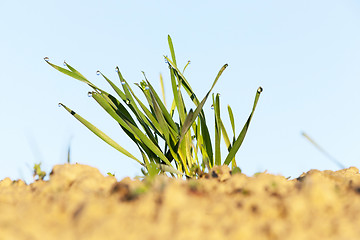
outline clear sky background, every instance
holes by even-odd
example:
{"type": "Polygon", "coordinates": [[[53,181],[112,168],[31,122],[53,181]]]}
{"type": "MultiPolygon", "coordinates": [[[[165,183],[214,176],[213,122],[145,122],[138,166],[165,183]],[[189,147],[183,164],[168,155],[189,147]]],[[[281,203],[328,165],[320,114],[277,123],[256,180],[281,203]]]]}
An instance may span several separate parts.
{"type": "MultiPolygon", "coordinates": [[[[65,60],[98,86],[110,91],[110,87],[95,73],[99,69],[112,80],[117,81],[115,66],[119,67],[129,83],[140,82],[143,78],[141,71],[145,72],[149,80],[159,89],[159,73],[163,74],[167,92],[167,102],[171,101],[169,75],[162,55],[168,55],[167,34],[172,36],[179,65],[183,66],[191,60],[185,75],[200,99],[205,95],[222,65],[230,64],[213,91],[221,93],[222,118],[227,116],[226,105],[231,104],[234,113],[238,134],[251,110],[256,90],[260,85],[264,89],[246,138],[236,157],[244,173],[251,175],[256,172],[267,170],[271,173],[294,177],[313,168],[323,170],[328,169],[337,170],[338,166],[330,161],[300,134],[303,130],[346,166],[360,166],[360,108],[360,2],[356,0],[247,1],[34,1],[0,1],[0,81],[2,90],[0,98],[0,179],[7,177],[32,181],[32,165],[41,161],[44,170],[49,173],[54,165],[65,163],[67,159],[67,145],[71,143],[71,161],[98,167],[102,173],[113,172],[120,179],[126,176],[134,177],[140,173],[140,165],[113,149],[94,135],[57,104],[62,102],[87,119],[140,159],[139,152],[113,120],[86,93],[91,89],[86,85],[58,72],[45,63],[43,58],[47,56],[53,63],[61,65],[65,60]]],[[[213,132],[213,117],[210,100],[204,107],[213,132]]],[[[229,130],[229,121],[224,121],[229,130]]]]}

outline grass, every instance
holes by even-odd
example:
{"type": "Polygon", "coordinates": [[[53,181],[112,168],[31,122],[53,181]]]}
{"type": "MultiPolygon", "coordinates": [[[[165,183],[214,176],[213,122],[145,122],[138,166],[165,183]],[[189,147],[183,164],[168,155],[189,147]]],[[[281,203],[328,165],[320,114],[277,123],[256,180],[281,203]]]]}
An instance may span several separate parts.
{"type": "Polygon", "coordinates": [[[308,135],[304,132],[300,133],[316,148],[325,155],[328,159],[334,163],[341,169],[347,168],[343,164],[332,156],[326,151],[318,144],[308,135]]]}
{"type": "Polygon", "coordinates": [[[171,88],[172,88],[173,100],[169,111],[166,104],[162,76],[160,78],[163,100],[144,75],[145,80],[134,85],[145,95],[146,104],[138,98],[128,82],[123,76],[118,67],[115,68],[119,79],[121,88],[99,71],[97,71],[97,75],[101,75],[109,84],[117,95],[117,97],[97,87],[68,63],[64,62],[65,68],[56,65],[50,62],[48,57],[44,58],[47,63],[59,71],[88,85],[92,90],[89,94],[119,125],[127,136],[135,143],[143,159],[139,159],[129,152],[92,124],[64,104],[58,103],[67,111],[97,136],[123,154],[141,164],[144,175],[155,175],[166,172],[174,176],[198,177],[200,173],[210,169],[216,165],[231,165],[232,170],[241,171],[235,160],[235,156],[245,137],[255,110],[262,88],[257,89],[252,110],[240,133],[236,137],[234,114],[228,105],[228,114],[231,124],[233,137],[231,141],[220,116],[220,94],[212,94],[212,98],[215,122],[214,129],[215,133],[214,146],[211,139],[203,108],[219,78],[228,65],[226,64],[222,66],[205,96],[200,100],[196,95],[184,75],[185,70],[189,63],[180,72],[176,59],[172,39],[168,35],[168,42],[171,55],[171,59],[164,55],[165,61],[169,68],[171,88]],[[225,142],[228,152],[226,158],[222,161],[220,143],[222,138],[225,142]],[[184,96],[187,95],[195,105],[195,109],[190,108],[185,105],[184,96]],[[176,110],[178,119],[174,116],[176,110]],[[160,147],[163,142],[165,147],[160,147]]]}
{"type": "Polygon", "coordinates": [[[39,164],[34,164],[33,171],[33,177],[36,178],[37,176],[38,180],[43,180],[45,178],[46,174],[46,172],[41,170],[41,163],[37,163],[39,164]]]}

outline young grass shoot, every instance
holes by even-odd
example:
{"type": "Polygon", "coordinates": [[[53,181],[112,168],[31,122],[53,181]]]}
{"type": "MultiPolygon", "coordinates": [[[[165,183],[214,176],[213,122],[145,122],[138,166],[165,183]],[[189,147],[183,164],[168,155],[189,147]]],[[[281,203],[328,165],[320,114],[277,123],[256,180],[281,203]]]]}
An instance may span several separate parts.
{"type": "Polygon", "coordinates": [[[231,165],[233,171],[240,171],[235,160],[235,156],[245,137],[255,110],[262,88],[257,89],[252,110],[240,133],[236,137],[234,115],[229,105],[228,114],[231,124],[233,137],[231,140],[220,116],[220,94],[212,95],[212,103],[215,120],[215,133],[214,146],[210,136],[210,131],[207,124],[203,108],[215,85],[228,65],[222,66],[205,96],[199,99],[184,76],[184,72],[188,64],[180,71],[176,61],[175,52],[171,38],[168,35],[168,42],[172,58],[164,57],[169,69],[173,100],[169,110],[165,102],[163,82],[162,76],[160,77],[163,100],[144,75],[145,80],[134,84],[145,96],[146,102],[142,102],[136,95],[129,83],[123,76],[118,67],[115,68],[120,82],[119,87],[101,72],[97,71],[112,88],[117,96],[115,96],[96,86],[68,63],[64,62],[65,68],[56,65],[50,62],[48,57],[44,58],[47,63],[59,71],[88,85],[92,90],[89,94],[118,124],[139,149],[142,159],[137,158],[92,124],[71,109],[59,102],[60,105],[91,131],[105,142],[123,154],[137,162],[142,166],[144,175],[152,175],[167,172],[173,176],[195,178],[216,165],[231,165]],[[221,138],[225,142],[227,149],[227,157],[222,161],[220,148],[221,138]],[[195,105],[194,109],[185,106],[184,97],[189,97],[195,105]]]}

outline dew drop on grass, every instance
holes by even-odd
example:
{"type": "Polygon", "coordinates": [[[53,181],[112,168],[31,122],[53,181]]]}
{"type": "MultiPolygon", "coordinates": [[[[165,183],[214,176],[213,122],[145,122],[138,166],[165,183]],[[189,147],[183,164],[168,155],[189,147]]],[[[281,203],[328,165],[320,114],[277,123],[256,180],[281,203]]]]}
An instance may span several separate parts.
{"type": "Polygon", "coordinates": [[[65,60],[63,64],[65,66],[67,66],[67,64],[65,60]]]}
{"type": "Polygon", "coordinates": [[[58,103],[58,107],[62,107],[62,104],[60,103],[58,103]]]}
{"type": "Polygon", "coordinates": [[[146,85],[145,90],[149,90],[149,86],[147,86],[146,85]]]}
{"type": "Polygon", "coordinates": [[[126,99],[126,104],[130,104],[130,100],[128,99],[126,99]]]}
{"type": "Polygon", "coordinates": [[[49,58],[48,57],[44,57],[44,59],[47,63],[49,60],[49,58]]]}
{"type": "Polygon", "coordinates": [[[96,72],[97,75],[100,75],[101,73],[98,69],[96,72]]]}
{"type": "Polygon", "coordinates": [[[261,88],[260,86],[257,90],[258,93],[261,93],[263,90],[262,86],[261,88]]]}
{"type": "Polygon", "coordinates": [[[121,84],[124,85],[127,83],[125,81],[121,81],[121,84]]]}
{"type": "Polygon", "coordinates": [[[119,68],[118,65],[115,69],[116,72],[119,72],[119,68]]]}
{"type": "Polygon", "coordinates": [[[88,97],[92,97],[92,92],[88,92],[88,97]]]}
{"type": "Polygon", "coordinates": [[[213,111],[214,109],[214,105],[212,103],[211,108],[213,111]]]}

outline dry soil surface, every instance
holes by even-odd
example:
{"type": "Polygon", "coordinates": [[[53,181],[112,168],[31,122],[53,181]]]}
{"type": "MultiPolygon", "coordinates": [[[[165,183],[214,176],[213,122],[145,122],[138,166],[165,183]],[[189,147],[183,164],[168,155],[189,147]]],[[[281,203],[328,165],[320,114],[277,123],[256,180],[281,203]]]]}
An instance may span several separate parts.
{"type": "Polygon", "coordinates": [[[359,170],[353,167],[335,172],[312,170],[293,180],[289,180],[283,177],[264,173],[251,177],[241,174],[230,175],[227,167],[216,168],[209,175],[209,179],[187,180],[171,179],[164,176],[156,177],[151,183],[127,178],[119,182],[114,177],[104,176],[95,168],[78,164],[73,165],[67,164],[54,167],[49,181],[37,181],[28,185],[20,180],[14,181],[8,178],[0,181],[0,240],[7,239],[88,239],[209,239],[347,239],[360,239],[360,177],[359,170]]]}

